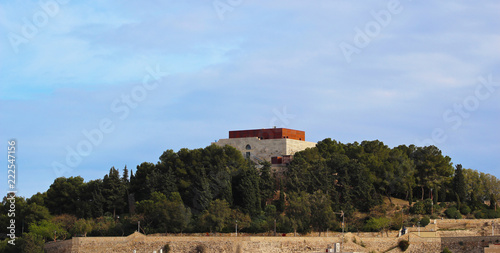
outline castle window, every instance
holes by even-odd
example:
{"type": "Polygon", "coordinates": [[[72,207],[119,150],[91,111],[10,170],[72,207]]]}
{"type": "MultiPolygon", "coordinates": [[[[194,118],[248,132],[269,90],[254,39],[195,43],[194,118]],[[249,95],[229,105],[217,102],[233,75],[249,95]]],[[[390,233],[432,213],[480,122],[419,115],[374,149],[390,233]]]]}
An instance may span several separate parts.
{"type": "Polygon", "coordinates": [[[245,149],[247,150],[251,150],[251,146],[248,144],[247,144],[245,149]]]}

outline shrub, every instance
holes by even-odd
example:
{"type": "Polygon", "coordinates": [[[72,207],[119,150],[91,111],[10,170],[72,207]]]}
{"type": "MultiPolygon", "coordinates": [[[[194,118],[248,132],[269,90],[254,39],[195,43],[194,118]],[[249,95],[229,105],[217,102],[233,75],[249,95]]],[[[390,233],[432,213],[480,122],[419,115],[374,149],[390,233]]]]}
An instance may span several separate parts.
{"type": "Polygon", "coordinates": [[[464,215],[468,215],[471,211],[470,207],[466,205],[462,205],[460,209],[460,213],[464,215]]]}
{"type": "Polygon", "coordinates": [[[376,218],[372,217],[368,219],[364,227],[364,230],[367,231],[374,232],[378,232],[386,228],[390,225],[390,219],[384,217],[378,218],[376,218]]]}
{"type": "Polygon", "coordinates": [[[163,250],[163,252],[168,253],[169,253],[171,249],[170,250],[170,245],[167,243],[168,244],[164,245],[163,250]]]}
{"type": "Polygon", "coordinates": [[[406,226],[411,226],[416,225],[419,220],[418,217],[414,217],[412,218],[411,218],[409,222],[405,223],[406,226]]]}
{"type": "Polygon", "coordinates": [[[194,253],[206,253],[207,251],[207,249],[205,245],[201,245],[201,243],[199,246],[198,244],[194,250],[194,253]]]}
{"type": "Polygon", "coordinates": [[[455,207],[450,207],[452,208],[448,208],[445,212],[446,216],[449,218],[461,219],[462,217],[460,213],[455,207]]]}
{"type": "MultiPolygon", "coordinates": [[[[24,252],[44,252],[44,248],[45,242],[42,236],[32,233],[24,233],[23,236],[24,242],[22,247],[24,248],[24,252]]],[[[11,246],[7,248],[11,249],[11,246]]]]}
{"type": "Polygon", "coordinates": [[[407,250],[409,246],[409,241],[405,240],[401,240],[400,242],[399,240],[398,246],[403,252],[407,250]]]}
{"type": "Polygon", "coordinates": [[[495,211],[491,209],[484,209],[476,213],[475,214],[475,218],[482,219],[491,219],[500,218],[500,210],[495,211]]]}
{"type": "Polygon", "coordinates": [[[414,214],[425,214],[425,206],[423,202],[419,201],[417,202],[411,207],[410,211],[414,214]]]}
{"type": "Polygon", "coordinates": [[[420,225],[423,227],[427,226],[430,222],[430,220],[428,216],[424,216],[420,221],[420,225]]]}
{"type": "Polygon", "coordinates": [[[431,199],[427,199],[422,203],[424,203],[424,207],[425,213],[430,214],[432,211],[433,207],[433,203],[431,199]]]}
{"type": "Polygon", "coordinates": [[[436,214],[432,214],[430,217],[430,219],[437,219],[440,217],[436,214]]]}
{"type": "Polygon", "coordinates": [[[453,253],[446,247],[445,247],[442,252],[443,253],[453,253]]]}
{"type": "Polygon", "coordinates": [[[440,210],[442,210],[445,208],[440,205],[434,205],[434,213],[438,213],[442,211],[440,210]]]}

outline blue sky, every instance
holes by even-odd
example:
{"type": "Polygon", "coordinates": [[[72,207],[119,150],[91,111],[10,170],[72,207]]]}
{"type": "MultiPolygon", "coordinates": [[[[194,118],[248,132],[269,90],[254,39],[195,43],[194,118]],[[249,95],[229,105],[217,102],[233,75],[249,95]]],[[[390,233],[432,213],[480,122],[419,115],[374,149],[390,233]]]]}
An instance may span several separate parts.
{"type": "MultiPolygon", "coordinates": [[[[391,147],[403,144],[436,145],[457,164],[500,177],[500,167],[496,159],[500,153],[500,72],[500,15],[500,3],[496,1],[440,1],[422,3],[418,1],[365,1],[358,3],[343,1],[246,1],[242,0],[166,1],[89,2],[44,0],[40,1],[1,1],[0,6],[0,136],[7,154],[7,140],[17,139],[17,186],[20,195],[28,197],[37,192],[45,192],[56,177],[82,176],[86,181],[103,177],[111,167],[133,169],[142,162],[156,162],[164,150],[205,147],[215,140],[228,137],[228,130],[263,128],[275,126],[304,130],[308,141],[319,141],[328,137],[347,143],[378,139],[391,147]]],[[[0,159],[5,168],[0,188],[7,189],[7,163],[5,154],[0,159]]]]}

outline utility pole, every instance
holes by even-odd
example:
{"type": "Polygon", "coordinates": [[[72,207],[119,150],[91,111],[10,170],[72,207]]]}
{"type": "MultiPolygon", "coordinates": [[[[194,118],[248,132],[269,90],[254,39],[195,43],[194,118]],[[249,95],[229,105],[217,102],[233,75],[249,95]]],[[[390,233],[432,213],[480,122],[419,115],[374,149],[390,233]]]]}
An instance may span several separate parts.
{"type": "Polygon", "coordinates": [[[235,228],[236,238],[238,235],[238,228],[237,221],[236,219],[235,228]]]}
{"type": "Polygon", "coordinates": [[[137,232],[140,232],[140,221],[138,221],[138,227],[137,232]]]}

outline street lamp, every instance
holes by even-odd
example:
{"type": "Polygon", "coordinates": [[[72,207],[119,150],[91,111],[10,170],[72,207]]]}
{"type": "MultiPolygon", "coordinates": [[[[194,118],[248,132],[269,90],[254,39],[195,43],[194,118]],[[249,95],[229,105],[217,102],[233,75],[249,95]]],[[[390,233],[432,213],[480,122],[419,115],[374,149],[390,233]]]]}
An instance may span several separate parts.
{"type": "Polygon", "coordinates": [[[494,221],[492,221],[492,236],[494,236],[494,221]]]}
{"type": "Polygon", "coordinates": [[[236,219],[235,228],[236,238],[238,235],[238,226],[237,222],[238,222],[236,219]]]}
{"type": "Polygon", "coordinates": [[[420,222],[421,221],[417,222],[418,230],[418,234],[420,237],[420,222]]]}
{"type": "Polygon", "coordinates": [[[337,214],[340,214],[342,218],[342,235],[341,248],[341,252],[343,252],[343,248],[344,236],[344,211],[343,213],[342,209],[340,213],[336,212],[333,213],[337,214]]]}

